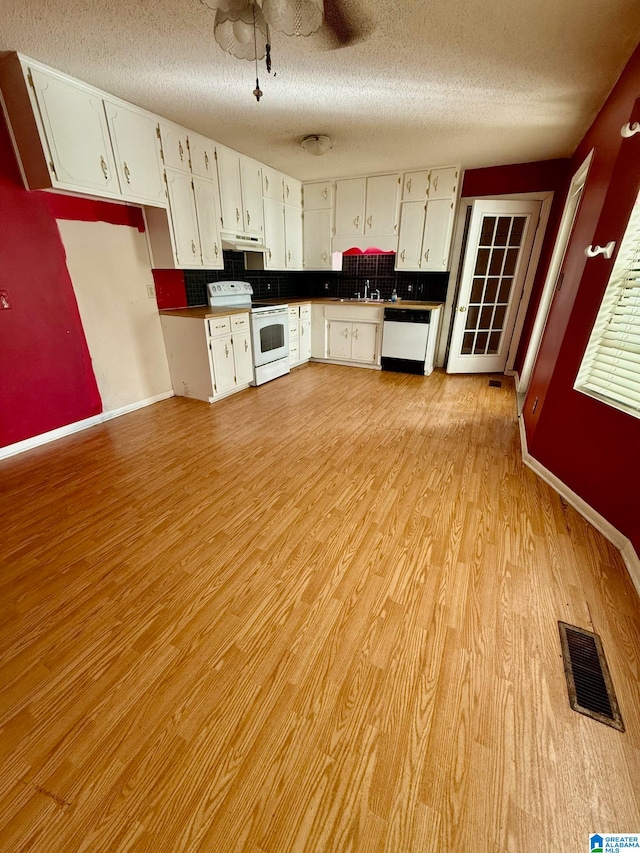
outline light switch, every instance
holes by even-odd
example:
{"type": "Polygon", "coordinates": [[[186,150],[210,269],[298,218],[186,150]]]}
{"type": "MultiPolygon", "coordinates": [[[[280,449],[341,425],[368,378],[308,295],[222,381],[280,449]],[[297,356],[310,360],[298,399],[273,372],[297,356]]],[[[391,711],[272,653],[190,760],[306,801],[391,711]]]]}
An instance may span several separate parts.
{"type": "Polygon", "coordinates": [[[147,285],[147,292],[148,298],[152,299],[155,298],[155,289],[153,285],[147,285]]]}

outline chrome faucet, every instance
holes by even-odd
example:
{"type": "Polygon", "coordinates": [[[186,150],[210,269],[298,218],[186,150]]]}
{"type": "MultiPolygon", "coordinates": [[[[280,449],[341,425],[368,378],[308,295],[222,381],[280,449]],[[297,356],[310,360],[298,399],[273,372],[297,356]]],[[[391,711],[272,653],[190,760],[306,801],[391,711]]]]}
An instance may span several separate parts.
{"type": "Polygon", "coordinates": [[[375,289],[377,290],[372,290],[370,295],[372,300],[379,301],[381,300],[381,293],[379,289],[375,289]]]}
{"type": "Polygon", "coordinates": [[[364,297],[362,297],[366,300],[369,296],[369,280],[365,280],[364,293],[364,297]]]}

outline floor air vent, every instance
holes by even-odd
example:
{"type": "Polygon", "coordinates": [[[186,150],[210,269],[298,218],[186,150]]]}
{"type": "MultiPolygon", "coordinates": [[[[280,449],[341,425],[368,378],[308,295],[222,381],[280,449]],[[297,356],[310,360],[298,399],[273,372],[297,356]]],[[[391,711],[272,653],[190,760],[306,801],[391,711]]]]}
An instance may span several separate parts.
{"type": "Polygon", "coordinates": [[[490,379],[488,383],[490,387],[498,387],[498,388],[502,387],[502,382],[499,380],[494,379],[490,379]]]}
{"type": "Polygon", "coordinates": [[[625,731],[606,661],[600,637],[595,634],[563,622],[558,622],[570,705],[572,709],[620,731],[625,731]]]}

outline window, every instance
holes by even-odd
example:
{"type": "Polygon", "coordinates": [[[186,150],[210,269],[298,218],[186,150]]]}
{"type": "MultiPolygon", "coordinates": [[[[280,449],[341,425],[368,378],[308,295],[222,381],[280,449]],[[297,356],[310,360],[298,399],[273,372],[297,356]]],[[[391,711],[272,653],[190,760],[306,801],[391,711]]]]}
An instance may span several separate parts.
{"type": "Polygon", "coordinates": [[[575,388],[608,404],[640,418],[640,193],[635,202],[590,338],[575,384],[575,388]]]}

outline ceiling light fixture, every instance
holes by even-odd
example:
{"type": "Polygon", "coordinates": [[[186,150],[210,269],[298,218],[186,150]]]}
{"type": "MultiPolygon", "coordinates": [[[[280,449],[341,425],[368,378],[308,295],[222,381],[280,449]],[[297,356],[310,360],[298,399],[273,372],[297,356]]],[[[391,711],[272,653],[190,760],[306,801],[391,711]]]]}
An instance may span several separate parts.
{"type": "Polygon", "coordinates": [[[332,147],[332,141],[327,135],[311,135],[306,137],[302,140],[301,145],[305,152],[315,156],[321,156],[327,153],[332,147]]]}

